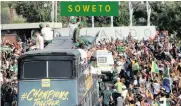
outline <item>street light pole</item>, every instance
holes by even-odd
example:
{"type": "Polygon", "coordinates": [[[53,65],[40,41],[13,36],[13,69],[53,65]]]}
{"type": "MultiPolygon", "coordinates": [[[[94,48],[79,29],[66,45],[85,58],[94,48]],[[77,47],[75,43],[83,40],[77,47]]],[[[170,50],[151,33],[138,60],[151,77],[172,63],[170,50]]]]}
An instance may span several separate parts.
{"type": "Polygon", "coordinates": [[[113,16],[111,16],[111,27],[113,27],[113,16]]]}
{"type": "Polygon", "coordinates": [[[132,26],[132,19],[133,13],[133,9],[131,1],[129,1],[129,8],[130,20],[130,26],[132,26]]]}
{"type": "Polygon", "coordinates": [[[150,26],[150,20],[151,12],[151,8],[148,1],[146,1],[147,13],[147,26],[150,26]]]}
{"type": "Polygon", "coordinates": [[[55,1],[55,22],[57,22],[57,1],[55,1]]]}
{"type": "Polygon", "coordinates": [[[54,2],[53,0],[52,2],[52,9],[51,14],[52,22],[54,22],[55,10],[54,5],[55,7],[54,2]]]}
{"type": "Polygon", "coordinates": [[[94,28],[94,16],[92,16],[92,28],[94,28]]]}

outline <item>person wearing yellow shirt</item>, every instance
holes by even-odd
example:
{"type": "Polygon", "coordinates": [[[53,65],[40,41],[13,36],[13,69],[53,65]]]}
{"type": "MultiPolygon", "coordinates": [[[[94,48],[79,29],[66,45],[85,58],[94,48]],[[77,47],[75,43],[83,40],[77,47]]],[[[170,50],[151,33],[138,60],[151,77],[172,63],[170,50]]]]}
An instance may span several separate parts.
{"type": "Polygon", "coordinates": [[[133,68],[135,63],[134,59],[130,59],[132,64],[132,66],[133,68]]]}
{"type": "Polygon", "coordinates": [[[117,78],[117,81],[115,85],[114,85],[116,88],[117,92],[121,94],[122,92],[122,83],[120,82],[120,78],[117,78]]]}
{"type": "Polygon", "coordinates": [[[132,64],[134,65],[135,63],[134,59],[131,59],[132,64]]]}

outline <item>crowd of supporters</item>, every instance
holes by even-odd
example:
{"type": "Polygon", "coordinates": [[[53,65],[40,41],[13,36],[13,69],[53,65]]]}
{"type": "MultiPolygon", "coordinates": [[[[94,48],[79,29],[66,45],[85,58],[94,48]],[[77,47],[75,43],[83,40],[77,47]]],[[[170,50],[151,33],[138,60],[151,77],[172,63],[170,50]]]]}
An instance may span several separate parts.
{"type": "Polygon", "coordinates": [[[25,42],[21,42],[21,39],[20,39],[16,42],[12,44],[7,40],[9,39],[3,39],[1,42],[1,71],[0,75],[1,87],[1,106],[16,106],[17,104],[17,86],[18,80],[17,82],[18,68],[18,59],[21,55],[21,54],[30,50],[32,50],[43,49],[44,47],[45,46],[53,40],[53,31],[49,26],[48,24],[40,24],[39,27],[40,27],[40,31],[35,31],[32,37],[34,38],[30,38],[25,42]]]}
{"type": "MultiPolygon", "coordinates": [[[[170,39],[168,35],[164,33],[159,33],[152,39],[144,40],[135,40],[128,36],[128,38],[124,40],[108,41],[105,39],[99,42],[96,48],[98,50],[108,50],[112,52],[114,57],[115,63],[115,69],[117,73],[117,77],[116,81],[112,80],[112,86],[106,86],[101,92],[100,104],[104,106],[181,106],[181,50],[176,44],[176,40],[170,39]]],[[[1,87],[1,106],[17,106],[17,83],[18,65],[17,61],[18,57],[29,49],[29,47],[33,48],[42,49],[44,48],[44,44],[46,45],[51,42],[53,36],[46,38],[46,34],[49,33],[47,36],[51,33],[52,35],[51,29],[46,26],[42,25],[39,27],[46,29],[40,32],[35,32],[36,38],[36,46],[33,47],[33,41],[29,39],[27,42],[21,42],[21,40],[16,43],[10,44],[7,40],[3,40],[1,44],[1,71],[0,75],[1,87]],[[41,34],[43,34],[43,38],[40,38],[41,34]]],[[[77,40],[79,36],[80,29],[76,29],[75,40],[77,40]]],[[[72,30],[81,25],[75,26],[77,27],[72,26],[72,30]]],[[[74,32],[71,33],[74,34],[74,32]]]]}
{"type": "Polygon", "coordinates": [[[18,66],[18,62],[17,60],[19,56],[23,53],[22,42],[20,41],[16,43],[10,44],[8,40],[4,39],[2,42],[1,47],[1,71],[0,75],[1,87],[1,106],[16,106],[17,104],[17,86],[18,80],[17,82],[18,66]]]}
{"type": "Polygon", "coordinates": [[[115,68],[118,74],[117,77],[117,81],[112,82],[113,86],[106,86],[104,90],[102,91],[100,101],[103,106],[180,106],[181,104],[181,53],[180,49],[176,45],[176,41],[171,39],[170,39],[168,35],[162,32],[157,34],[153,39],[144,40],[135,40],[129,37],[125,41],[116,39],[116,42],[107,43],[103,43],[98,46],[97,49],[104,49],[112,51],[115,61],[115,68]]]}

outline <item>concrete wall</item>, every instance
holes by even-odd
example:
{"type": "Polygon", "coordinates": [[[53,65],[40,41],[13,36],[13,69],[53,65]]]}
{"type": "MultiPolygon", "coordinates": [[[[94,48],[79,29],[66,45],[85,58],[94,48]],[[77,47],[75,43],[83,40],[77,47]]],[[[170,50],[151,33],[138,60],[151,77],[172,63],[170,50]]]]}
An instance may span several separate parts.
{"type": "MultiPolygon", "coordinates": [[[[103,27],[89,28],[85,28],[81,29],[80,34],[81,35],[86,35],[84,36],[89,35],[94,36],[99,32],[97,31],[101,31],[98,39],[107,38],[110,40],[112,39],[115,40],[116,38],[123,39],[127,37],[130,31],[133,38],[138,39],[138,40],[143,38],[148,39],[149,37],[153,37],[156,33],[156,27],[154,26],[134,26],[132,27],[103,27]]],[[[70,33],[70,29],[68,28],[63,28],[61,29],[56,29],[55,32],[59,32],[62,36],[71,36],[70,33]]]]}
{"type": "MultiPolygon", "coordinates": [[[[2,24],[1,26],[1,30],[7,30],[20,29],[34,29],[39,28],[39,24],[41,23],[24,23],[20,24],[2,24]]],[[[62,23],[52,23],[48,22],[43,24],[50,24],[48,25],[52,28],[62,28],[62,23]]]]}

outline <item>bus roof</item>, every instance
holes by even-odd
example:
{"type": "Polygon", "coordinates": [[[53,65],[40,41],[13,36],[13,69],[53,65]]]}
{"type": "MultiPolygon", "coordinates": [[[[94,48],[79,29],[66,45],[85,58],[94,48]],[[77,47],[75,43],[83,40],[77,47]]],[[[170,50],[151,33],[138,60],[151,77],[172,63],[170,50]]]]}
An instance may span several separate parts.
{"type": "MultiPolygon", "coordinates": [[[[69,36],[62,36],[64,37],[59,37],[53,40],[54,41],[45,48],[50,49],[59,47],[57,48],[61,49],[73,49],[71,48],[75,46],[75,44],[73,42],[71,37],[69,36]]],[[[95,38],[96,37],[88,36],[83,36],[80,38],[89,43],[87,46],[87,49],[90,49],[92,45],[90,45],[94,42],[95,38]]]]}
{"type": "MultiPolygon", "coordinates": [[[[19,58],[21,58],[32,55],[39,55],[54,54],[59,54],[63,53],[69,55],[79,56],[81,55],[79,51],[77,49],[73,49],[73,48],[75,45],[73,42],[71,37],[69,36],[65,36],[61,37],[58,37],[53,40],[52,43],[51,42],[48,46],[41,50],[37,50],[29,51],[24,54],[19,58]]],[[[83,36],[82,38],[86,39],[87,41],[91,43],[95,41],[95,37],[89,36],[83,36]]],[[[91,48],[92,45],[90,44],[88,47],[88,49],[91,48]]]]}

